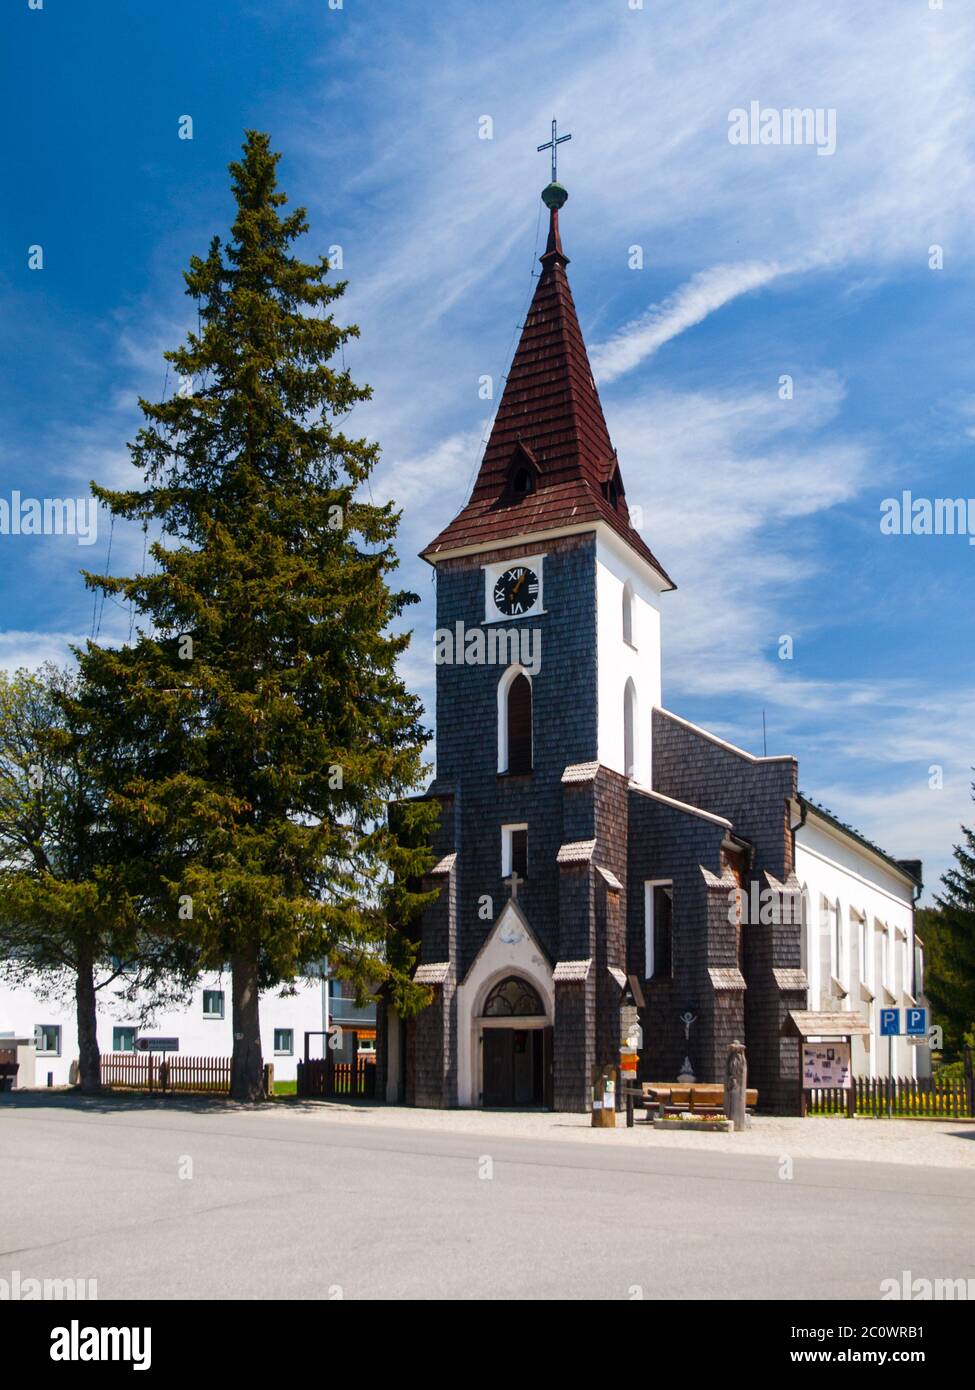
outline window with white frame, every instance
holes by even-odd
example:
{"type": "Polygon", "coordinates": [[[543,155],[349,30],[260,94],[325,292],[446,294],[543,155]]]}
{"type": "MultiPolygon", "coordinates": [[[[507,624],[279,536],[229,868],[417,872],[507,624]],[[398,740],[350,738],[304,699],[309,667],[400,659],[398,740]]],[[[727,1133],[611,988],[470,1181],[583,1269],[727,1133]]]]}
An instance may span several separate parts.
{"type": "Polygon", "coordinates": [[[628,679],[624,688],[623,707],[624,757],[624,774],[629,778],[635,778],[637,773],[638,741],[636,707],[637,702],[635,686],[632,679],[628,679]]]}
{"type": "Polygon", "coordinates": [[[622,601],[622,629],[624,642],[635,648],[633,625],[633,592],[632,585],[627,581],[623,588],[622,601]]]}
{"type": "Polygon", "coordinates": [[[528,823],[506,824],[501,827],[502,837],[502,878],[508,878],[515,872],[520,879],[527,879],[528,859],[528,823]]]}
{"type": "Polygon", "coordinates": [[[893,994],[892,969],[892,955],[889,928],[884,924],[880,924],[881,975],[881,982],[883,986],[889,993],[893,994]]]}
{"type": "Polygon", "coordinates": [[[672,974],[673,885],[671,880],[651,880],[645,882],[645,979],[669,978],[672,974]]]}
{"type": "Polygon", "coordinates": [[[498,734],[498,773],[515,776],[531,774],[533,765],[533,696],[531,679],[519,664],[512,664],[500,677],[497,689],[498,734]]]}
{"type": "Polygon", "coordinates": [[[843,932],[842,912],[839,900],[831,900],[823,896],[821,900],[821,912],[823,927],[828,936],[830,947],[830,966],[832,977],[841,984],[845,982],[845,944],[843,932]]]}
{"type": "Polygon", "coordinates": [[[274,1051],[275,1055],[289,1056],[293,1054],[294,1030],[290,1028],[275,1028],[273,1040],[274,1051]]]}
{"type": "Polygon", "coordinates": [[[907,942],[906,936],[898,934],[895,938],[895,974],[894,987],[895,993],[904,994],[909,991],[909,982],[907,942]]]}
{"type": "Polygon", "coordinates": [[[867,915],[851,908],[850,913],[852,930],[856,933],[859,958],[859,979],[861,983],[869,988],[870,982],[870,960],[868,922],[867,915]]]}
{"type": "Polygon", "coordinates": [[[35,1038],[36,1054],[42,1056],[61,1056],[61,1046],[62,1030],[60,1025],[36,1025],[35,1030],[35,1038]]]}
{"type": "Polygon", "coordinates": [[[210,1019],[224,1019],[224,990],[203,990],[203,1017],[210,1019]]]}
{"type": "Polygon", "coordinates": [[[113,1052],[134,1052],[136,1043],[137,1029],[133,1026],[114,1026],[113,1031],[113,1052]]]}

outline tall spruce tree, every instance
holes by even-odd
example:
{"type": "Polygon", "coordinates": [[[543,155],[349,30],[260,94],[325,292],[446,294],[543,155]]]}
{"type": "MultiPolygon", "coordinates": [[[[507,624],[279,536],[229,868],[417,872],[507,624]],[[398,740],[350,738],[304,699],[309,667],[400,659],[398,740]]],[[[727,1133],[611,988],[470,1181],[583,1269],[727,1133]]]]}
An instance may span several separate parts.
{"type": "Polygon", "coordinates": [[[935,1021],[941,1023],[945,1037],[945,1057],[960,1057],[966,1039],[975,1031],[975,829],[961,826],[963,842],[953,848],[957,867],[943,874],[941,895],[936,895],[938,912],[924,912],[918,926],[925,945],[926,991],[932,1003],[935,1021]]]}
{"type": "Polygon", "coordinates": [[[410,634],[391,628],[416,596],[389,587],[399,513],[360,495],[378,459],[378,445],[344,434],[338,421],[369,395],[334,358],[358,329],[336,324],[328,311],[346,283],[327,283],[328,261],[299,259],[294,244],[309,228],[303,208],[287,213],[267,135],[248,131],[241,160],[230,165],[236,214],[228,244],[214,237],[206,259],[192,258],[185,284],[198,307],[199,326],[167,357],[182,383],[167,401],[139,401],[146,421],[129,450],[145,481],[141,490],[92,489],[114,514],[160,528],[152,572],[129,577],[87,576],[89,583],[136,605],[139,640],[117,650],[90,644],[80,658],[97,746],[136,750],[130,760],[110,760],[113,803],[123,814],[161,830],[158,888],[175,936],[192,941],[202,966],[231,968],[233,1014],[232,1095],[250,1101],[263,1094],[258,990],[288,979],[327,954],[358,991],[383,981],[404,1008],[416,1007],[424,996],[409,980],[409,952],[389,918],[407,918],[425,899],[411,888],[427,865],[430,810],[407,800],[391,824],[385,803],[414,789],[423,773],[421,707],[395,671],[410,634]]]}

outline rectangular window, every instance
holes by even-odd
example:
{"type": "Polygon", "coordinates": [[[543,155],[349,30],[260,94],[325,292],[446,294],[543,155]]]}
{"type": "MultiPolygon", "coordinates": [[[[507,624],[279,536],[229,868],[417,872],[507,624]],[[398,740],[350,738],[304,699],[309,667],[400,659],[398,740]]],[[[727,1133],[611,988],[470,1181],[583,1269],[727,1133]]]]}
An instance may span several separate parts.
{"type": "Polygon", "coordinates": [[[224,1019],[224,990],[203,990],[203,1014],[205,1018],[216,1019],[224,1019]]]}
{"type": "Polygon", "coordinates": [[[884,925],[880,923],[881,977],[881,983],[888,992],[893,993],[891,974],[890,930],[884,925]]]}
{"type": "Polygon", "coordinates": [[[61,1056],[61,1039],[62,1031],[60,1025],[37,1025],[35,1031],[36,1055],[51,1056],[61,1056]]]}
{"type": "Polygon", "coordinates": [[[669,978],[672,974],[672,942],[673,888],[672,881],[646,881],[645,886],[645,927],[646,979],[669,978]]]}
{"type": "Polygon", "coordinates": [[[275,1055],[293,1055],[293,1029],[287,1028],[276,1028],[274,1031],[274,1041],[273,1045],[275,1055]]]}
{"type": "Polygon", "coordinates": [[[328,980],[329,1014],[331,1023],[353,1029],[358,1025],[375,1025],[376,1017],[376,1005],[373,1001],[362,1005],[356,1003],[354,988],[351,984],[338,978],[333,977],[328,980]]]}
{"type": "Polygon", "coordinates": [[[527,824],[502,825],[502,878],[509,878],[513,872],[521,879],[527,879],[528,859],[528,831],[527,824]]]}
{"type": "Polygon", "coordinates": [[[830,900],[823,896],[821,900],[821,915],[823,931],[828,935],[830,954],[830,969],[832,977],[841,984],[845,982],[845,944],[842,928],[842,916],[839,902],[830,900]]]}
{"type": "Polygon", "coordinates": [[[851,934],[856,936],[859,961],[859,980],[864,986],[869,986],[870,977],[869,964],[869,936],[867,926],[867,916],[850,908],[851,934]]]}
{"type": "Polygon", "coordinates": [[[113,1052],[134,1052],[137,1033],[136,1027],[126,1026],[115,1026],[113,1030],[113,1052]]]}

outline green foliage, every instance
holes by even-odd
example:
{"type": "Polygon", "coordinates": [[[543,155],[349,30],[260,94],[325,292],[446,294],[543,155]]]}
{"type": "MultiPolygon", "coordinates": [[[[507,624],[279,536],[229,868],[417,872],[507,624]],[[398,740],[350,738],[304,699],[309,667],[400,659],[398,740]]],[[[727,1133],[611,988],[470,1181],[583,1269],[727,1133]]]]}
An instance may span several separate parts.
{"type": "Polygon", "coordinates": [[[120,649],[91,645],[79,656],[86,684],[82,696],[115,812],[158,843],[156,898],[174,936],[188,940],[203,967],[256,957],[261,987],[291,978],[327,954],[358,988],[385,982],[397,993],[410,994],[410,950],[389,930],[426,900],[412,885],[427,866],[432,809],[417,802],[402,837],[385,820],[386,801],[414,790],[423,775],[421,708],[395,670],[410,638],[396,624],[416,596],[390,587],[398,512],[361,496],[378,457],[377,445],[347,434],[338,422],[369,395],[335,359],[358,329],[336,325],[329,310],[346,285],[327,282],[328,261],[299,259],[293,244],[309,230],[303,209],[286,214],[267,136],[249,131],[241,160],[230,165],[237,212],[228,244],[214,237],[206,259],[192,258],[185,283],[200,312],[198,329],[166,356],[184,383],[167,401],[140,403],[145,420],[130,451],[145,484],[138,490],[92,489],[114,514],[158,530],[151,572],[123,578],[87,575],[88,583],[136,606],[138,640],[120,649]]]}
{"type": "Polygon", "coordinates": [[[11,677],[0,671],[0,967],[8,978],[54,995],[75,991],[79,974],[91,975],[94,990],[112,985],[132,1003],[138,1003],[141,987],[172,973],[172,987],[179,993],[179,960],[163,957],[150,926],[141,882],[146,842],[134,843],[128,830],[113,818],[101,789],[79,704],[77,676],[48,664],[35,673],[20,669],[11,677]]]}
{"type": "Polygon", "coordinates": [[[949,1060],[960,1056],[967,1037],[975,1030],[975,831],[962,826],[962,842],[954,847],[955,867],[947,871],[942,880],[942,893],[936,896],[937,909],[921,909],[917,915],[917,930],[925,947],[925,990],[931,1001],[935,1020],[944,1028],[944,1057],[949,1060]]]}

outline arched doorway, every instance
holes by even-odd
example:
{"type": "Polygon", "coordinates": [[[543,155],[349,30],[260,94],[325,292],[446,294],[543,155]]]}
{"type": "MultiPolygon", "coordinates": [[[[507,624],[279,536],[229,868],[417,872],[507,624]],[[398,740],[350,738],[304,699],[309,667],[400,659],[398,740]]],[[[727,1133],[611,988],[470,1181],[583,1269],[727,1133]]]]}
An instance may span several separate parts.
{"type": "Polygon", "coordinates": [[[525,1107],[548,1104],[547,1079],[551,1070],[551,1031],[541,998],[532,984],[521,976],[509,975],[495,983],[487,995],[480,1015],[483,1076],[482,1104],[487,1108],[525,1107]]]}

